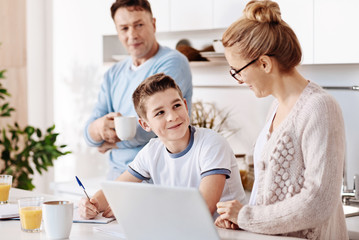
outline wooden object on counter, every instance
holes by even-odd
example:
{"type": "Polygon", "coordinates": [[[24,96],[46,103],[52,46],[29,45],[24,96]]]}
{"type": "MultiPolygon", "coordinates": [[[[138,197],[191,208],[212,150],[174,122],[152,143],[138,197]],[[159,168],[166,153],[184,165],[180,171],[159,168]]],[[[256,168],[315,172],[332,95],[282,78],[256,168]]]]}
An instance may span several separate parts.
{"type": "Polygon", "coordinates": [[[180,45],[176,47],[176,49],[187,57],[188,61],[208,61],[208,59],[201,56],[200,51],[199,51],[192,47],[187,45],[180,45]]]}
{"type": "Polygon", "coordinates": [[[254,178],[254,169],[253,164],[247,162],[246,159],[246,155],[244,154],[235,154],[235,158],[236,157],[239,169],[241,180],[244,190],[251,192],[252,188],[253,188],[254,178]]]}

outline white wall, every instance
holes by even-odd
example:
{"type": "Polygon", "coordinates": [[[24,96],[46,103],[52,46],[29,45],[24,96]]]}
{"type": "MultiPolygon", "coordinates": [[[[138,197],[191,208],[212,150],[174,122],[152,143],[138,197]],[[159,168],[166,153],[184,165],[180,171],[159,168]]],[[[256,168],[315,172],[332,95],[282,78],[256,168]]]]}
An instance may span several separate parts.
{"type": "Polygon", "coordinates": [[[86,121],[97,99],[97,95],[102,78],[102,34],[106,30],[102,28],[104,21],[111,21],[110,10],[110,4],[114,1],[82,0],[53,0],[53,34],[54,67],[53,71],[54,83],[54,120],[58,129],[61,133],[60,137],[61,141],[65,142],[73,153],[56,161],[55,172],[55,180],[58,181],[74,180],[75,174],[80,177],[99,176],[104,176],[108,168],[106,158],[103,154],[97,153],[97,149],[87,147],[83,138],[83,129],[86,121]]]}
{"type": "MultiPolygon", "coordinates": [[[[52,1],[42,0],[29,0],[27,3],[26,11],[27,46],[27,72],[28,86],[28,124],[39,128],[44,131],[53,124],[53,93],[52,70],[52,1]]],[[[42,192],[48,192],[49,190],[48,182],[53,180],[54,169],[50,167],[48,172],[44,172],[43,175],[35,174],[33,183],[36,187],[35,191],[42,192]]]]}
{"type": "Polygon", "coordinates": [[[28,84],[28,115],[29,123],[44,130],[55,123],[56,127],[55,131],[60,133],[57,144],[68,144],[67,150],[71,150],[73,154],[61,157],[55,161],[55,168],[50,168],[48,172],[42,175],[35,174],[34,181],[37,192],[52,192],[48,184],[53,181],[64,181],[69,180],[73,181],[75,173],[81,177],[94,176],[103,176],[107,169],[106,156],[97,153],[96,149],[91,149],[86,146],[82,137],[83,126],[95,102],[102,76],[102,35],[110,29],[101,27],[105,21],[109,27],[112,20],[109,8],[113,0],[79,0],[75,1],[65,0],[27,0],[27,58],[28,66],[27,70],[28,84]]]}

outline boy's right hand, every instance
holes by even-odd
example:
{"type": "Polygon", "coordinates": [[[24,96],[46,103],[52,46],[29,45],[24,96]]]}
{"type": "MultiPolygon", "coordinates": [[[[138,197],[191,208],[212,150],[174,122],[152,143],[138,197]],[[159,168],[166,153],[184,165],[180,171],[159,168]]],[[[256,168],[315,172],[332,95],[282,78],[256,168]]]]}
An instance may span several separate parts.
{"type": "Polygon", "coordinates": [[[99,211],[99,203],[96,198],[91,198],[90,201],[86,198],[85,197],[81,199],[79,203],[78,209],[80,216],[86,219],[92,219],[96,217],[99,211]]]}
{"type": "Polygon", "coordinates": [[[111,206],[108,206],[103,213],[102,216],[108,218],[114,217],[114,215],[110,207],[111,206]]]}

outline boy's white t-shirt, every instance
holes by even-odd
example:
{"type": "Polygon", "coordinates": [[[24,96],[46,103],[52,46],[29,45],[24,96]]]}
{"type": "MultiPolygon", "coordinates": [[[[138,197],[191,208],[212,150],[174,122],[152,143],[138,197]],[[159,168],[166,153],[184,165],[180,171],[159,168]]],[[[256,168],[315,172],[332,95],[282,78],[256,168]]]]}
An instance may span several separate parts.
{"type": "Polygon", "coordinates": [[[128,170],[134,176],[142,180],[147,180],[151,179],[153,183],[165,186],[193,187],[198,188],[203,177],[214,174],[222,174],[226,175],[226,183],[220,201],[237,200],[244,204],[246,203],[245,193],[243,189],[237,164],[233,151],[226,140],[222,136],[210,129],[190,127],[191,133],[190,141],[186,149],[180,153],[174,154],[169,153],[163,143],[157,138],[153,138],[137,155],[133,162],[130,163],[128,170]]]}

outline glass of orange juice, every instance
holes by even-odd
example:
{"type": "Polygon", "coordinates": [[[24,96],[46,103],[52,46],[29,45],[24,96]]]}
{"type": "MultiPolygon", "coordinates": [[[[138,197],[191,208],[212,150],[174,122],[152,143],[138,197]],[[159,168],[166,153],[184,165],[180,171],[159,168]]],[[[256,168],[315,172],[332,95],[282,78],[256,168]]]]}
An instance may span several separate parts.
{"type": "Polygon", "coordinates": [[[12,176],[10,175],[0,175],[0,204],[6,204],[8,202],[9,194],[12,183],[12,176]]]}
{"type": "Polygon", "coordinates": [[[42,203],[44,202],[44,198],[42,197],[31,197],[29,198],[23,198],[18,200],[19,208],[19,212],[21,225],[21,229],[26,232],[37,232],[41,231],[42,215],[42,203]]]}

